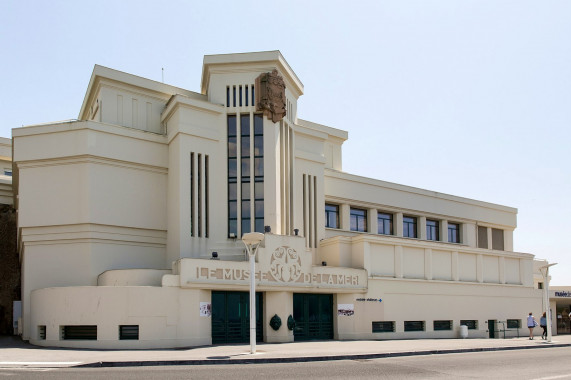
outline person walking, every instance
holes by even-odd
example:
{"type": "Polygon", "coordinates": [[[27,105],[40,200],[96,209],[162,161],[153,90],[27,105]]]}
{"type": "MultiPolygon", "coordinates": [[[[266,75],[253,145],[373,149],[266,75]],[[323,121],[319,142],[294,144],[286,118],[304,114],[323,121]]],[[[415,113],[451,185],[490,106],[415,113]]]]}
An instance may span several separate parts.
{"type": "Polygon", "coordinates": [[[547,327],[546,316],[546,312],[544,312],[540,319],[540,326],[543,330],[542,335],[542,339],[547,339],[547,327]]]}
{"type": "Polygon", "coordinates": [[[533,312],[530,312],[527,318],[527,325],[529,329],[530,332],[529,337],[530,340],[533,340],[533,331],[534,329],[538,324],[532,313],[533,312]]]}

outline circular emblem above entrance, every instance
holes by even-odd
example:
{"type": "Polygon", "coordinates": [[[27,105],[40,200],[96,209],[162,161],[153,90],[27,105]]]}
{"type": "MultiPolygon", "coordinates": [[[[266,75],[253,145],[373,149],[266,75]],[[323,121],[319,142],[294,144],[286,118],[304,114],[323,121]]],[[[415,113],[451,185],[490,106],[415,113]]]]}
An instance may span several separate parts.
{"type": "Polygon", "coordinates": [[[272,254],[270,261],[270,272],[274,279],[279,282],[294,282],[301,276],[301,259],[298,253],[291,247],[282,246],[277,248],[272,254]]]}

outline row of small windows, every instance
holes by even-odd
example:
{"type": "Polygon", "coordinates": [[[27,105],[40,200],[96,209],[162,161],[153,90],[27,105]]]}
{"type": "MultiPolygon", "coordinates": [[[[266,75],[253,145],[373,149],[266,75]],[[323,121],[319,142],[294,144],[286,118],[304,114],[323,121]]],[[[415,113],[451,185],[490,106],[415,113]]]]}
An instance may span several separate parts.
{"type": "MultiPolygon", "coordinates": [[[[97,325],[72,325],[68,326],[60,326],[60,340],[97,340],[97,325]]],[[[139,340],[139,325],[120,325],[118,331],[118,336],[119,340],[139,340]]],[[[46,340],[46,326],[41,324],[38,328],[38,340],[46,340]]]]}
{"type": "MultiPolygon", "coordinates": [[[[372,333],[395,332],[395,321],[374,321],[372,324],[372,333]]],[[[453,329],[453,320],[433,320],[433,331],[449,331],[453,329]]],[[[404,321],[404,332],[413,331],[425,331],[425,321],[404,321]]],[[[465,325],[470,330],[478,330],[478,320],[460,320],[460,325],[465,325]]],[[[507,319],[507,328],[521,328],[521,319],[507,319]]]]}
{"type": "Polygon", "coordinates": [[[226,106],[229,107],[255,106],[255,88],[253,84],[251,85],[239,85],[227,86],[226,91],[226,106]]]}
{"type": "MultiPolygon", "coordinates": [[[[370,232],[367,223],[367,210],[356,208],[350,208],[350,230],[358,232],[370,232]]],[[[377,234],[388,235],[395,235],[393,224],[394,215],[386,212],[378,212],[377,216],[378,228],[377,234]]],[[[325,204],[325,227],[330,228],[339,228],[339,205],[325,204]]],[[[403,216],[403,237],[418,238],[418,222],[417,217],[411,216],[403,216]]],[[[426,240],[440,241],[440,222],[436,220],[427,219],[426,224],[426,240]]],[[[448,232],[447,241],[453,243],[460,243],[460,224],[448,222],[448,232]]]]}

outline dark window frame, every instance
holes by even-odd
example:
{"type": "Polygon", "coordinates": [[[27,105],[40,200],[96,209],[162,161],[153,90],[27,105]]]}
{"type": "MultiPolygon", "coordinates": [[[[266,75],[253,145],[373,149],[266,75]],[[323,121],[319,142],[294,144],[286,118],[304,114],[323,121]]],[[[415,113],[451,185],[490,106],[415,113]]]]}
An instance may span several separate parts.
{"type": "Polygon", "coordinates": [[[449,221],[447,231],[448,239],[447,239],[449,243],[460,243],[460,224],[458,223],[450,223],[449,221]]]}
{"type": "Polygon", "coordinates": [[[395,332],[395,321],[373,321],[372,324],[372,333],[386,333],[395,332]]]}
{"type": "Polygon", "coordinates": [[[387,235],[392,235],[394,234],[393,225],[394,216],[392,213],[382,212],[378,212],[377,215],[377,221],[378,225],[377,232],[378,234],[387,235]],[[388,234],[387,231],[387,226],[388,228],[388,234]]]}
{"type": "Polygon", "coordinates": [[[356,208],[350,207],[350,230],[356,232],[368,232],[367,217],[367,210],[360,208],[356,208]]]}
{"type": "Polygon", "coordinates": [[[403,216],[403,237],[414,238],[418,238],[418,219],[417,217],[409,216],[405,216],[407,215],[403,216]],[[411,235],[412,232],[412,237],[411,235]]]}
{"type": "Polygon", "coordinates": [[[431,219],[427,219],[426,222],[426,239],[432,241],[439,241],[440,239],[440,222],[437,220],[431,219]]]}
{"type": "Polygon", "coordinates": [[[404,331],[407,332],[411,332],[426,331],[425,321],[404,321],[404,331]]]}
{"type": "Polygon", "coordinates": [[[449,331],[453,330],[453,321],[451,320],[434,320],[433,323],[433,330],[436,331],[449,331]]]}
{"type": "Polygon", "coordinates": [[[331,204],[326,202],[325,207],[325,228],[333,228],[338,229],[339,227],[339,205],[331,204]],[[335,225],[333,227],[329,222],[331,221],[330,216],[334,216],[335,225]]]}
{"type": "Polygon", "coordinates": [[[468,328],[468,330],[477,330],[478,328],[478,320],[460,320],[460,325],[466,325],[468,328]]]}

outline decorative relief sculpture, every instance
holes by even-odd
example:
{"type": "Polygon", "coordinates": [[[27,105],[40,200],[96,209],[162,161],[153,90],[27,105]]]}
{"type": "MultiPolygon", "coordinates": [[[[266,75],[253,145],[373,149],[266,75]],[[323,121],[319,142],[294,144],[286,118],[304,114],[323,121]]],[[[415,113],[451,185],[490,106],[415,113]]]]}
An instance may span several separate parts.
{"type": "Polygon", "coordinates": [[[279,282],[294,282],[298,280],[301,275],[301,259],[298,253],[293,248],[283,246],[277,248],[272,254],[270,261],[270,272],[274,279],[279,282]]]}
{"type": "Polygon", "coordinates": [[[262,74],[257,78],[255,83],[256,107],[257,111],[263,111],[265,116],[272,119],[271,120],[275,123],[281,120],[285,116],[286,112],[285,82],[276,69],[271,72],[262,74]]]}

